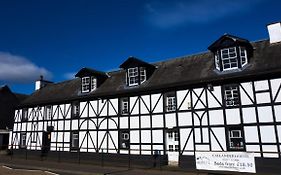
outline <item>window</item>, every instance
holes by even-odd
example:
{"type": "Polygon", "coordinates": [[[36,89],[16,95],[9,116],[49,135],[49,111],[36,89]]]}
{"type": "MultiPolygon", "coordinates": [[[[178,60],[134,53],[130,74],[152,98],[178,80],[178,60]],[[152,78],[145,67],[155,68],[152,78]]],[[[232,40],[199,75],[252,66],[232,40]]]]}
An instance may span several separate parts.
{"type": "Polygon", "coordinates": [[[79,102],[73,102],[72,105],[72,118],[78,118],[80,114],[80,106],[79,102]]]}
{"type": "Polygon", "coordinates": [[[29,109],[25,108],[23,109],[22,110],[22,121],[27,121],[28,119],[28,110],[29,109]]]}
{"type": "Polygon", "coordinates": [[[31,142],[37,142],[37,136],[38,124],[37,123],[33,123],[32,128],[33,132],[32,133],[32,138],[31,142]]]}
{"type": "Polygon", "coordinates": [[[171,112],[176,110],[176,100],[175,96],[167,96],[166,99],[166,103],[167,107],[166,105],[166,110],[167,112],[171,112]]]}
{"type": "Polygon", "coordinates": [[[240,127],[232,127],[228,129],[229,146],[228,150],[244,150],[244,140],[242,136],[242,128],[240,127]]]}
{"type": "Polygon", "coordinates": [[[146,80],[146,69],[144,67],[140,67],[140,82],[141,84],[145,82],[146,80]]]}
{"type": "Polygon", "coordinates": [[[77,132],[72,132],[71,137],[71,149],[73,150],[77,150],[79,147],[79,133],[77,132]]]}
{"type": "Polygon", "coordinates": [[[91,91],[92,91],[96,90],[97,86],[97,79],[95,77],[91,77],[91,91]]]}
{"type": "Polygon", "coordinates": [[[128,114],[129,112],[129,105],[128,98],[122,98],[121,101],[121,114],[128,114]]]}
{"type": "Polygon", "coordinates": [[[220,65],[219,61],[218,50],[215,54],[215,65],[216,69],[220,70],[220,65]]]}
{"type": "Polygon", "coordinates": [[[49,105],[45,107],[45,120],[51,120],[52,116],[52,107],[53,106],[49,105]]]}
{"type": "Polygon", "coordinates": [[[238,85],[228,85],[224,87],[225,103],[226,106],[235,106],[239,105],[239,100],[238,85]]]}
{"type": "Polygon", "coordinates": [[[82,80],[82,93],[87,92],[91,91],[90,90],[90,77],[83,77],[82,80]]]}
{"type": "Polygon", "coordinates": [[[169,145],[168,148],[169,151],[173,151],[173,145],[169,145]]]}
{"type": "Polygon", "coordinates": [[[173,132],[168,132],[168,138],[171,139],[173,138],[173,132]]]}
{"type": "Polygon", "coordinates": [[[139,84],[138,72],[138,68],[136,67],[134,68],[130,68],[129,67],[128,72],[129,86],[134,86],[139,84]]]}
{"type": "Polygon", "coordinates": [[[27,144],[26,146],[26,133],[21,133],[20,138],[20,148],[26,148],[27,144]]]}
{"type": "Polygon", "coordinates": [[[179,141],[179,136],[178,132],[175,131],[174,134],[174,139],[175,141],[179,141]]]}
{"type": "Polygon", "coordinates": [[[229,70],[238,68],[238,63],[237,56],[236,47],[232,47],[230,48],[226,48],[221,50],[221,55],[223,70],[229,70]]]}
{"type": "Polygon", "coordinates": [[[242,67],[246,65],[248,61],[247,60],[247,52],[245,48],[243,47],[239,47],[240,51],[240,58],[242,67]]]}
{"type": "Polygon", "coordinates": [[[120,143],[119,141],[120,145],[120,149],[129,149],[130,139],[130,137],[129,130],[120,130],[120,143]]]}

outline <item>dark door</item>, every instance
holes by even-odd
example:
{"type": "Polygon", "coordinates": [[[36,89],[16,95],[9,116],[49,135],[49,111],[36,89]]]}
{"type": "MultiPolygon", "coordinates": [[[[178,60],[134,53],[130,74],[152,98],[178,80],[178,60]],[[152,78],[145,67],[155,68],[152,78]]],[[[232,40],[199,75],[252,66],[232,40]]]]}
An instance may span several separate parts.
{"type": "Polygon", "coordinates": [[[42,155],[46,155],[50,149],[51,137],[51,132],[49,131],[46,132],[46,131],[43,132],[42,145],[42,155]]]}

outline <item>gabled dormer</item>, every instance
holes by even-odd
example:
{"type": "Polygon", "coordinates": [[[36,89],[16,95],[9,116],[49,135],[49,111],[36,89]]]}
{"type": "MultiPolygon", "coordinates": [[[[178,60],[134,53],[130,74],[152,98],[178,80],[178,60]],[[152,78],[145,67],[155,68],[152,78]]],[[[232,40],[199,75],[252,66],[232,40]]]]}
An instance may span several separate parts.
{"type": "Polygon", "coordinates": [[[216,41],[211,45],[207,48],[214,54],[214,63],[215,67],[218,71],[225,72],[232,70],[240,70],[248,64],[250,57],[252,57],[253,53],[253,48],[249,41],[245,39],[234,36],[227,34],[225,34],[216,41]]]}
{"type": "Polygon", "coordinates": [[[88,93],[93,91],[97,89],[108,77],[106,73],[99,71],[94,70],[89,68],[82,68],[75,76],[75,77],[79,77],[81,80],[81,93],[88,93]]]}
{"type": "Polygon", "coordinates": [[[118,67],[122,68],[126,70],[126,78],[125,76],[127,86],[137,86],[143,83],[147,80],[148,80],[156,68],[154,65],[147,63],[134,57],[130,57],[118,67]]]}

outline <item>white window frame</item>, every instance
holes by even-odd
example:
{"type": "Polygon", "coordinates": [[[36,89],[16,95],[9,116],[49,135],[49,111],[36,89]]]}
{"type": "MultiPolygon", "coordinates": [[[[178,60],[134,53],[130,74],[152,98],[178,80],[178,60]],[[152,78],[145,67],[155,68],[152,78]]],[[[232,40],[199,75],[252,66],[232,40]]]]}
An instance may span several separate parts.
{"type": "Polygon", "coordinates": [[[169,112],[176,111],[176,97],[174,96],[167,96],[166,99],[166,111],[169,112]]]}
{"type": "Polygon", "coordinates": [[[97,81],[96,77],[91,77],[91,91],[92,91],[96,90],[97,86],[97,81]]]}
{"type": "Polygon", "coordinates": [[[139,84],[139,76],[138,67],[133,67],[135,68],[128,68],[128,85],[131,86],[135,86],[139,84]]]}
{"type": "Polygon", "coordinates": [[[81,84],[81,89],[82,93],[89,92],[90,92],[90,77],[88,76],[86,77],[82,77],[81,84]]]}
{"type": "Polygon", "coordinates": [[[225,48],[220,50],[221,57],[222,63],[222,68],[224,71],[227,70],[231,70],[236,69],[238,68],[238,64],[237,53],[236,47],[232,47],[228,48],[225,48]],[[225,68],[227,64],[228,65],[230,66],[227,68],[225,68]],[[232,64],[236,64],[236,66],[232,66],[232,64]],[[234,62],[231,60],[235,60],[235,62],[234,62]],[[234,49],[233,50],[233,51],[230,50],[234,49]],[[231,55],[234,54],[234,56],[231,55]]]}
{"type": "Polygon", "coordinates": [[[246,48],[244,47],[239,47],[240,56],[241,66],[242,67],[243,67],[248,63],[247,52],[246,48]],[[243,60],[244,58],[244,62],[243,60]]]}
{"type": "Polygon", "coordinates": [[[241,129],[230,129],[228,130],[229,142],[229,149],[234,150],[243,150],[244,148],[244,144],[243,142],[244,138],[242,137],[242,133],[241,129]],[[241,139],[240,144],[240,146],[238,147],[234,145],[232,139],[241,139]],[[234,135],[233,132],[238,132],[238,135],[240,136],[232,136],[234,135]]]}
{"type": "Polygon", "coordinates": [[[129,99],[127,98],[122,98],[121,101],[121,114],[128,114],[129,112],[129,99]]]}
{"type": "Polygon", "coordinates": [[[228,106],[237,106],[239,103],[239,94],[238,85],[227,85],[227,87],[226,85],[224,89],[225,101],[225,105],[228,106]]]}
{"type": "Polygon", "coordinates": [[[45,119],[47,120],[51,120],[52,114],[52,107],[53,106],[49,105],[45,107],[45,119]]]}
{"type": "Polygon", "coordinates": [[[146,80],[146,68],[144,67],[140,67],[140,82],[141,84],[145,82],[146,80]]]}
{"type": "Polygon", "coordinates": [[[72,118],[78,118],[80,115],[80,103],[78,102],[73,102],[72,105],[72,109],[73,107],[72,112],[72,118]]]}
{"type": "Polygon", "coordinates": [[[20,142],[20,147],[22,148],[26,148],[27,147],[27,143],[26,140],[27,142],[27,137],[26,133],[21,133],[20,138],[21,139],[20,142]]]}
{"type": "Polygon", "coordinates": [[[219,55],[218,51],[217,51],[214,56],[215,56],[215,66],[217,70],[220,70],[220,66],[219,57],[218,53],[219,55]]]}

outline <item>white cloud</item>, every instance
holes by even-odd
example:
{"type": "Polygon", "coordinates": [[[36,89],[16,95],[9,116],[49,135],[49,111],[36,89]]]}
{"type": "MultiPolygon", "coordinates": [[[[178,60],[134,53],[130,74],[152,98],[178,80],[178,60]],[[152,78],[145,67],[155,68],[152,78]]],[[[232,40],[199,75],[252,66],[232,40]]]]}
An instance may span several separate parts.
{"type": "Polygon", "coordinates": [[[9,54],[11,53],[0,52],[0,81],[8,82],[13,83],[31,83],[38,79],[42,74],[46,79],[50,79],[52,75],[51,74],[47,69],[38,66],[33,63],[27,59],[21,56],[15,55],[9,54]]]}
{"type": "Polygon", "coordinates": [[[205,23],[219,19],[227,16],[233,14],[246,11],[252,8],[257,4],[263,1],[263,0],[229,0],[204,0],[192,1],[177,0],[173,1],[153,1],[145,5],[145,9],[146,13],[145,18],[149,23],[160,28],[165,28],[176,27],[184,24],[193,23],[205,23]]]}
{"type": "Polygon", "coordinates": [[[69,73],[65,73],[63,76],[64,78],[69,79],[74,79],[77,72],[67,72],[69,73]]]}

